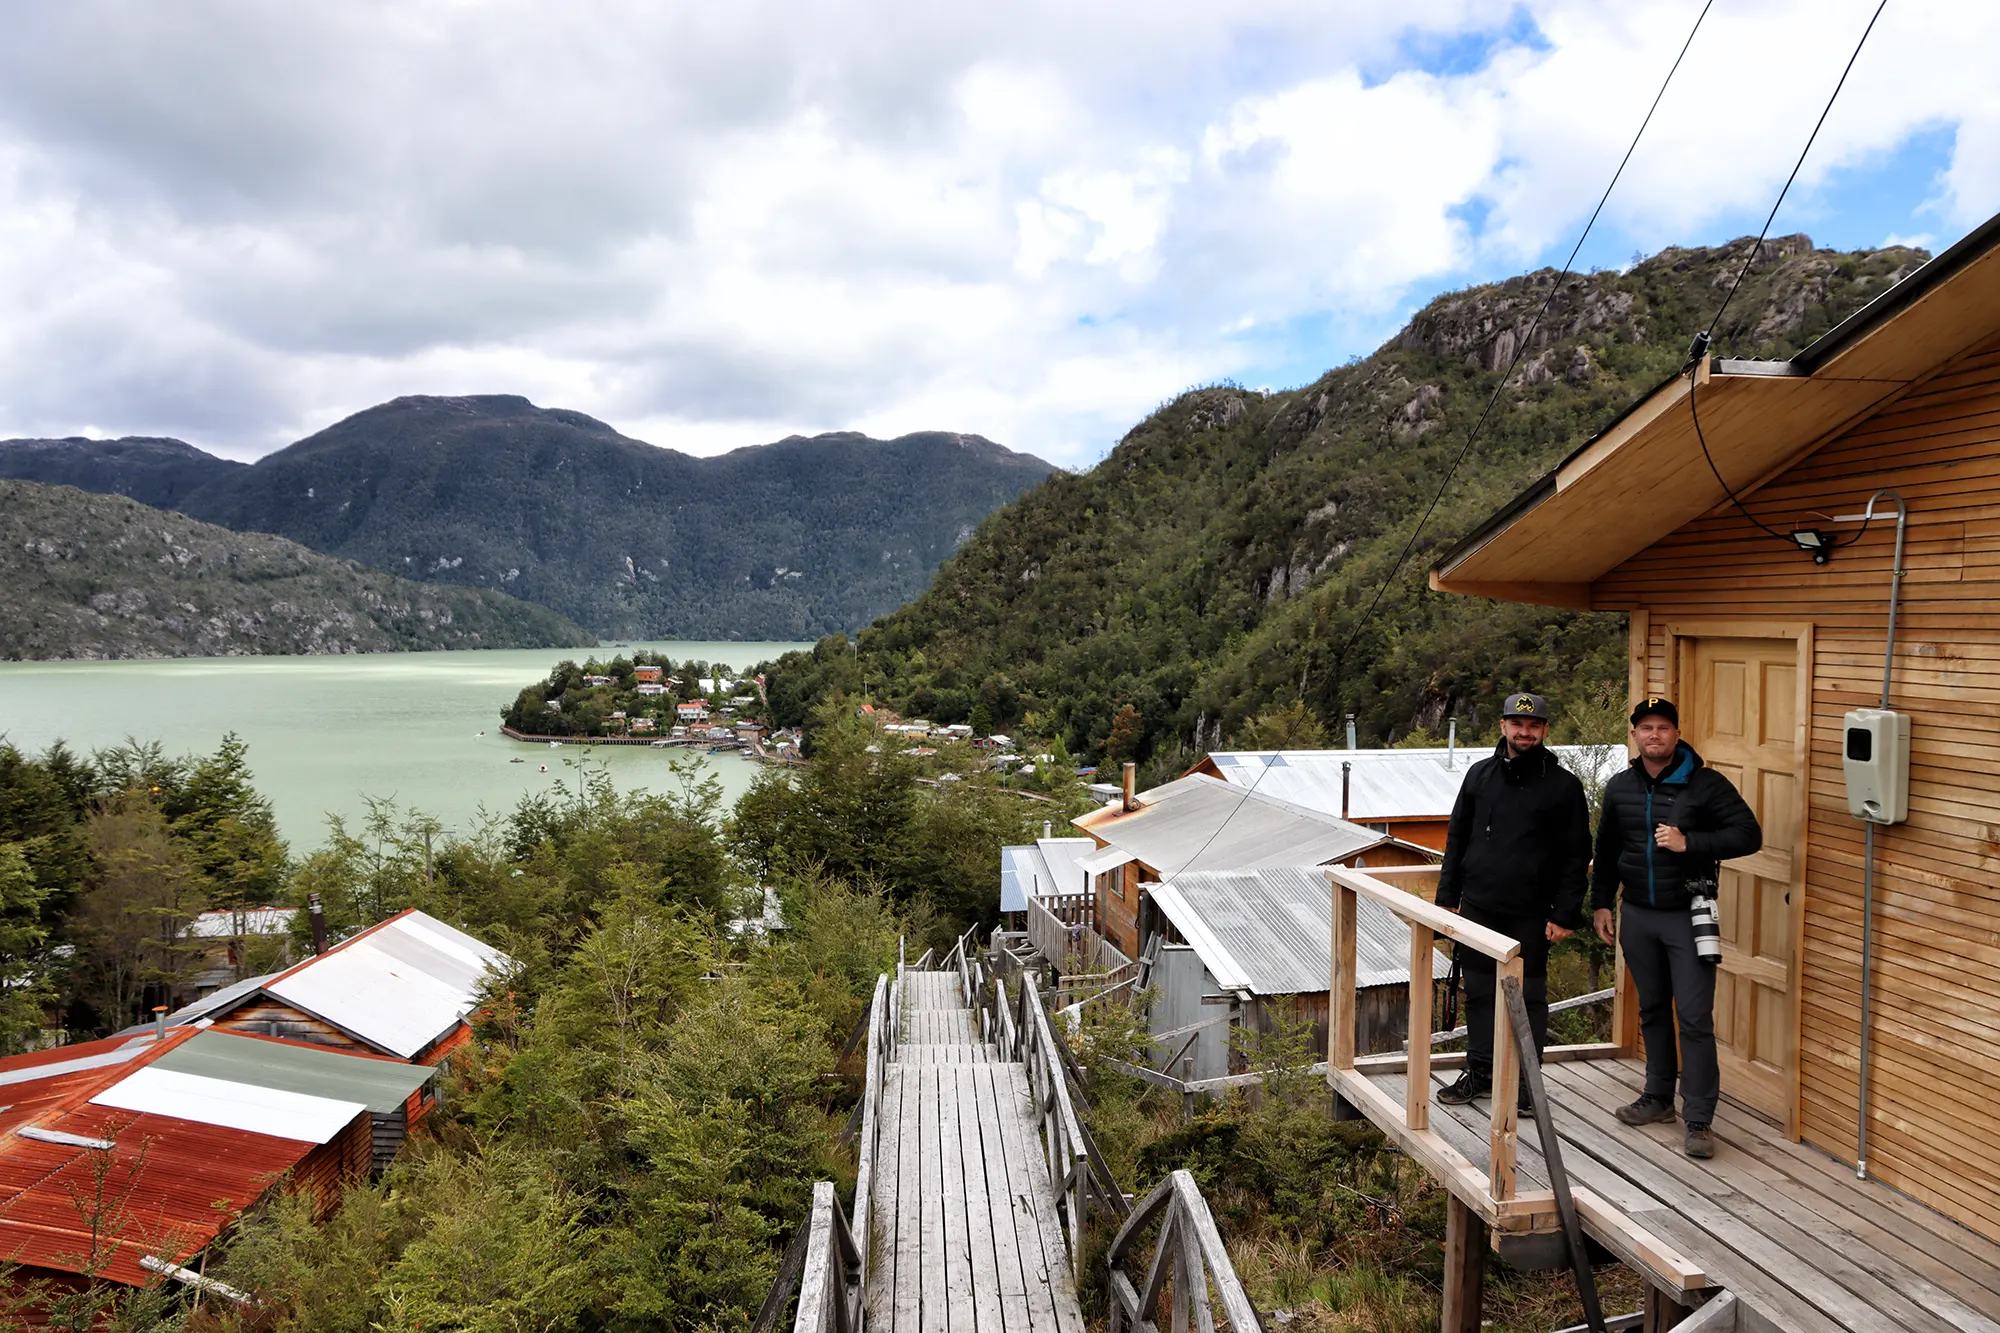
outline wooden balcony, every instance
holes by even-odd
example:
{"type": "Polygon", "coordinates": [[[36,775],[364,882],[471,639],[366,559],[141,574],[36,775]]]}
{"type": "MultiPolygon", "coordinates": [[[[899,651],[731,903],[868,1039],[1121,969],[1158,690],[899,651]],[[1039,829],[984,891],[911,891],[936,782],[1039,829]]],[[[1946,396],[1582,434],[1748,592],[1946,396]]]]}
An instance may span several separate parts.
{"type": "MultiPolygon", "coordinates": [[[[1561,1159],[1587,1240],[1647,1278],[1653,1292],[1645,1327],[1663,1329],[1688,1316],[1702,1328],[1842,1333],[2000,1329],[2000,1247],[1810,1146],[1791,1142],[1781,1128],[1725,1101],[1714,1122],[1717,1156],[1703,1163],[1684,1156],[1680,1123],[1632,1128],[1617,1123],[1612,1111],[1639,1095],[1644,1067],[1629,1048],[1605,1044],[1551,1049],[1541,1069],[1561,1159]]],[[[1536,1126],[1516,1124],[1512,1033],[1499,1006],[1494,1093],[1468,1108],[1436,1105],[1433,1094],[1464,1057],[1433,1054],[1419,1041],[1407,1056],[1355,1057],[1350,1047],[1329,1054],[1328,1080],[1335,1092],[1430,1172],[1453,1196],[1443,1333],[1478,1329],[1479,1259],[1489,1247],[1523,1268],[1567,1267],[1569,1259],[1536,1126]]],[[[1352,973],[1343,985],[1342,957],[1350,962],[1356,897],[1373,896],[1411,924],[1413,959],[1441,936],[1490,954],[1504,976],[1520,967],[1516,943],[1461,921],[1373,874],[1335,869],[1334,1008],[1353,1003],[1352,973]]],[[[1410,1031],[1432,1031],[1427,989],[1412,988],[1410,1031]]]]}

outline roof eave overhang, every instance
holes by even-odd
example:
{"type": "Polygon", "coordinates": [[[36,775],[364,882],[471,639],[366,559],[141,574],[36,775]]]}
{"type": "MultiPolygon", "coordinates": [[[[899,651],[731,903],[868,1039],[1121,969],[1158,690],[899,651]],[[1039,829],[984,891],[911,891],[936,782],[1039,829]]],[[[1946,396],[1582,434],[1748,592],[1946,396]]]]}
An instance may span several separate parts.
{"type": "Polygon", "coordinates": [[[1450,548],[1429,573],[1434,590],[1536,604],[1590,608],[1594,581],[1678,528],[1727,501],[1691,426],[1690,392],[1698,397],[1707,444],[1739,495],[1753,490],[1960,353],[1990,338],[2000,320],[2000,215],[1995,216],[1787,362],[1709,360],[1670,378],[1632,404],[1610,425],[1450,548]]]}

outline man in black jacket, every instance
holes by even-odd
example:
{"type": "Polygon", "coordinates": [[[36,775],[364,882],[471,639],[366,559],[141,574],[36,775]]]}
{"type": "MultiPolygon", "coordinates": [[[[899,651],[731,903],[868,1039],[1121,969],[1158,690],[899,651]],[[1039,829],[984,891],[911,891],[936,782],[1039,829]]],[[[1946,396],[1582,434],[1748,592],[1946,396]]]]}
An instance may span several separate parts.
{"type": "Polygon", "coordinates": [[[1671,1121],[1678,1072],[1687,1155],[1701,1159],[1713,1156],[1711,1124],[1720,1084],[1713,1025],[1716,961],[1699,957],[1691,908],[1696,897],[1713,899],[1717,863],[1757,852],[1762,832],[1752,811],[1732,784],[1680,739],[1677,708],[1669,701],[1653,696],[1637,704],[1630,718],[1637,756],[1606,785],[1593,865],[1593,925],[1607,945],[1622,934],[1625,963],[1637,989],[1647,1065],[1645,1087],[1639,1099],[1615,1113],[1628,1126],[1671,1121]],[[1612,908],[1622,888],[1622,911],[1615,934],[1612,908]],[[1676,1057],[1676,1014],[1678,1018],[1679,1070],[1676,1057]]]}
{"type": "MultiPolygon", "coordinates": [[[[1503,707],[1501,742],[1493,756],[1470,767],[1451,813],[1436,899],[1437,904],[1521,942],[1524,992],[1538,1055],[1545,1048],[1548,1017],[1547,964],[1549,946],[1581,928],[1586,868],[1590,850],[1588,812],[1581,784],[1544,745],[1548,729],[1547,703],[1537,694],[1509,695],[1503,707]]],[[[1487,1094],[1491,1088],[1496,971],[1493,961],[1471,950],[1461,950],[1468,1034],[1466,1068],[1459,1079],[1438,1093],[1440,1102],[1459,1106],[1487,1094]]],[[[1521,1112],[1532,1112],[1524,1085],[1517,1100],[1521,1112]]]]}

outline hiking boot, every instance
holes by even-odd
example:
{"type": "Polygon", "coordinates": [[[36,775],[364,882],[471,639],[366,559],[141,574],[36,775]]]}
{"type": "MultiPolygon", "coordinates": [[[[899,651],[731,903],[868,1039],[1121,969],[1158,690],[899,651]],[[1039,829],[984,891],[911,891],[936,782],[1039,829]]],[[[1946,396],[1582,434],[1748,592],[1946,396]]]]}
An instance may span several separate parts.
{"type": "Polygon", "coordinates": [[[1675,1118],[1675,1113],[1670,1099],[1663,1099],[1643,1094],[1639,1099],[1614,1111],[1616,1119],[1623,1124],[1636,1127],[1649,1124],[1672,1122],[1675,1118]]]}
{"type": "Polygon", "coordinates": [[[1490,1093],[1490,1081],[1467,1070],[1461,1073],[1457,1080],[1437,1092],[1436,1098],[1439,1103],[1452,1106],[1466,1105],[1490,1093]]]}
{"type": "Polygon", "coordinates": [[[1713,1157],[1715,1152],[1714,1141],[1709,1125],[1705,1123],[1688,1123],[1685,1128],[1684,1151],[1688,1157],[1696,1159],[1708,1159],[1713,1157]]]}

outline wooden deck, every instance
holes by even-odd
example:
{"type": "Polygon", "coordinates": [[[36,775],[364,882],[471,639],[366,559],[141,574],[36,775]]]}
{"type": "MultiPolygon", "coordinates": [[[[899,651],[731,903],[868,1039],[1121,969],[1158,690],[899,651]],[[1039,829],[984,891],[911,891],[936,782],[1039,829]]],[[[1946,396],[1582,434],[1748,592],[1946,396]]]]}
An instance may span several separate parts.
{"type": "MultiPolygon", "coordinates": [[[[1714,1126],[1718,1155],[1708,1163],[1689,1160],[1681,1150],[1681,1123],[1632,1129],[1616,1123],[1611,1111],[1637,1096],[1644,1070],[1638,1061],[1610,1059],[1546,1064],[1544,1070],[1569,1176],[1701,1269],[1708,1285],[1734,1293],[1744,1314],[1742,1326],[1800,1333],[1941,1333],[1946,1330],[2000,1330],[2000,1247],[1886,1186],[1856,1180],[1851,1169],[1811,1147],[1789,1142],[1778,1128],[1725,1102],[1714,1126]]],[[[1490,1108],[1483,1102],[1465,1108],[1433,1105],[1431,1126],[1476,1166],[1487,1162],[1490,1108]]],[[[1547,1181],[1533,1122],[1521,1123],[1518,1170],[1523,1191],[1545,1189],[1547,1181]]],[[[1667,1290],[1674,1278],[1631,1250],[1631,1239],[1585,1221],[1587,1231],[1667,1290]]],[[[1400,1106],[1406,1087],[1401,1073],[1368,1074],[1400,1106]]],[[[1440,1071],[1432,1082],[1441,1086],[1454,1072],[1440,1071]]]]}
{"type": "Polygon", "coordinates": [[[960,1002],[957,972],[905,972],[898,1044],[885,1071],[876,1145],[878,1171],[872,1193],[875,1223],[866,1301],[868,1328],[896,1333],[1044,1333],[1082,1333],[1084,1325],[1071,1278],[1069,1254],[1042,1151],[1025,1070],[1021,1063],[1006,1061],[980,1036],[977,1016],[960,1002]]]}

